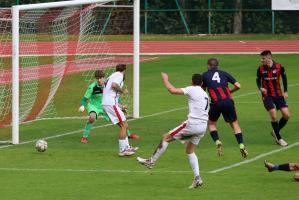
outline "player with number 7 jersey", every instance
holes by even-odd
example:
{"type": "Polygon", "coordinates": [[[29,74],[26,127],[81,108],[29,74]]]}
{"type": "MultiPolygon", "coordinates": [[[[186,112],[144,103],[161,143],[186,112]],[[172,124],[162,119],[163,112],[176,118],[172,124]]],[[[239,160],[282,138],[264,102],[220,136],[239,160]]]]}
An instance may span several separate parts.
{"type": "Polygon", "coordinates": [[[234,131],[235,136],[239,145],[241,155],[245,158],[247,157],[248,153],[244,145],[242,132],[238,122],[237,117],[235,106],[231,94],[232,93],[240,89],[241,85],[237,82],[235,78],[228,73],[224,71],[218,70],[218,60],[215,58],[210,58],[207,63],[208,70],[203,75],[203,88],[206,88],[211,98],[211,102],[210,106],[208,126],[211,136],[215,143],[217,148],[218,156],[223,156],[223,146],[221,141],[220,141],[216,125],[219,118],[221,114],[222,114],[225,121],[230,124],[234,131]],[[228,83],[232,83],[234,87],[231,90],[228,86],[228,83]]]}

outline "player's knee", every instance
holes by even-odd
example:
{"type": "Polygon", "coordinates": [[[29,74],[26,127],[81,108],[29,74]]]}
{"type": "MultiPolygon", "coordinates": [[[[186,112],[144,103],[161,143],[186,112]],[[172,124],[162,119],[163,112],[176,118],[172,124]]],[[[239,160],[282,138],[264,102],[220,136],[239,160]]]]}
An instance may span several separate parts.
{"type": "Polygon", "coordinates": [[[290,113],[284,113],[283,116],[286,120],[289,120],[290,117],[290,113]]]}
{"type": "Polygon", "coordinates": [[[295,163],[294,165],[294,169],[297,170],[299,170],[299,163],[295,163]]]}
{"type": "Polygon", "coordinates": [[[167,134],[164,134],[162,139],[164,140],[162,141],[169,141],[170,136],[167,132],[167,134]]]}
{"type": "Polygon", "coordinates": [[[119,123],[120,127],[123,128],[127,129],[128,128],[128,124],[125,120],[124,122],[119,123]]]}
{"type": "Polygon", "coordinates": [[[89,116],[88,120],[90,124],[91,122],[91,124],[95,121],[95,117],[93,116],[89,116]]]}
{"type": "Polygon", "coordinates": [[[299,181],[299,173],[295,173],[294,178],[294,180],[299,181]]]}

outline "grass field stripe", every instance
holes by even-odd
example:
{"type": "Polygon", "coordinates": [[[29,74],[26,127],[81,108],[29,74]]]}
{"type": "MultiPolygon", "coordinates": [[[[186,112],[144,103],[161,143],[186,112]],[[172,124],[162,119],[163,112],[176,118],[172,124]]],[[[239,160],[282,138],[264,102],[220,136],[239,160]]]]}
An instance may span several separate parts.
{"type": "Polygon", "coordinates": [[[189,174],[193,172],[191,171],[174,171],[168,170],[164,171],[148,170],[140,171],[142,170],[120,170],[102,169],[53,169],[47,168],[43,169],[33,168],[0,168],[0,171],[19,171],[38,172],[71,172],[80,173],[84,172],[89,173],[145,173],[143,174],[151,173],[149,174],[156,173],[176,173],[189,174]]]}
{"type": "Polygon", "coordinates": [[[270,151],[270,152],[259,154],[259,155],[254,157],[250,159],[245,160],[241,162],[240,162],[227,166],[214,170],[207,172],[210,173],[216,173],[230,169],[246,164],[256,161],[262,158],[264,158],[271,155],[284,151],[297,146],[299,145],[299,142],[297,142],[295,143],[290,145],[286,147],[285,147],[270,151]]]}
{"type": "MultiPolygon", "coordinates": [[[[88,116],[75,116],[71,117],[62,117],[44,118],[38,119],[31,121],[24,122],[21,124],[25,124],[30,123],[37,121],[50,120],[77,120],[88,119],[88,116]]],[[[170,110],[157,113],[155,113],[151,115],[143,116],[146,117],[148,117],[160,115],[166,113],[172,112],[180,110],[187,109],[187,107],[181,107],[179,108],[178,108],[170,110]]],[[[233,99],[239,98],[241,97],[248,96],[260,93],[258,92],[249,92],[244,94],[233,96],[233,99]]],[[[295,83],[297,84],[290,84],[289,87],[292,87],[299,86],[299,83],[295,83]]],[[[142,117],[138,118],[140,119],[144,117],[142,117]]],[[[238,103],[240,102],[235,102],[238,103]]],[[[104,117],[99,117],[102,118],[104,117]]],[[[260,101],[259,103],[261,103],[260,101]]]]}
{"type": "MultiPolygon", "coordinates": [[[[146,118],[151,117],[157,116],[169,113],[176,111],[183,110],[187,108],[188,107],[181,107],[179,108],[173,109],[166,111],[164,111],[148,115],[140,117],[140,118],[134,119],[130,119],[127,121],[133,121],[146,118]]],[[[82,129],[78,130],[77,130],[69,132],[62,134],[60,134],[43,138],[44,139],[49,140],[47,139],[52,139],[61,137],[71,135],[82,132],[84,130],[82,129]]],[[[238,98],[255,94],[259,93],[257,92],[251,92],[247,93],[235,96],[234,98],[238,98]]],[[[96,126],[91,129],[94,129],[111,126],[114,124],[105,124],[107,125],[96,126]]],[[[34,143],[37,139],[33,140],[32,140],[19,143],[18,145],[26,144],[30,143],[34,143]]],[[[11,144],[9,145],[0,146],[0,149],[2,149],[14,146],[14,145],[11,144]]],[[[299,84],[297,83],[295,84],[290,84],[289,87],[298,86],[299,84]]]]}

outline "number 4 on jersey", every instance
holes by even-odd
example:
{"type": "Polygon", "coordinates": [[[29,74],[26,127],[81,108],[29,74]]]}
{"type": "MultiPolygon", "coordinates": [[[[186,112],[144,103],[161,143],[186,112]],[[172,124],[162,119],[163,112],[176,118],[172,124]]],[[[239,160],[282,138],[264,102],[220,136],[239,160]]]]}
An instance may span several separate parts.
{"type": "Polygon", "coordinates": [[[213,81],[217,81],[217,83],[220,83],[221,81],[220,77],[218,72],[215,72],[212,78],[213,81]]]}

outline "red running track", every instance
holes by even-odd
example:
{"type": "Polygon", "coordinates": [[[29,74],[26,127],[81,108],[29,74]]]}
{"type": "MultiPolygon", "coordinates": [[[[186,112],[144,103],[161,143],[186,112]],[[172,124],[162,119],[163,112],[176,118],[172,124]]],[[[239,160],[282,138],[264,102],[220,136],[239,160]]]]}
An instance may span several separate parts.
{"type": "MultiPolygon", "coordinates": [[[[146,41],[141,43],[141,54],[179,54],[222,53],[258,53],[263,50],[268,49],[275,53],[299,53],[299,40],[278,40],[276,41],[273,40],[269,41],[146,41]]],[[[47,55],[60,54],[58,52],[64,49],[62,52],[69,54],[104,54],[108,53],[112,54],[123,53],[132,53],[133,49],[133,45],[131,41],[119,41],[115,42],[63,42],[40,42],[36,43],[28,42],[22,42],[20,49],[21,55],[47,55]],[[54,43],[56,47],[60,45],[61,49],[54,49],[54,43]]],[[[0,45],[0,55],[7,56],[11,55],[11,45],[3,42],[0,45]]]]}

